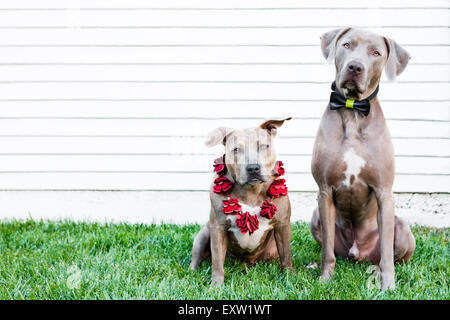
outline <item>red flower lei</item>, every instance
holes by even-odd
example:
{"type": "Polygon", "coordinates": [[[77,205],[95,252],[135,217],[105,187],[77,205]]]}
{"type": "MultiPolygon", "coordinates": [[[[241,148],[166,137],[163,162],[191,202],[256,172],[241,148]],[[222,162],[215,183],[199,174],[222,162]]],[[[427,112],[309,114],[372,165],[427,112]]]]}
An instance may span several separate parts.
{"type": "MultiPolygon", "coordinates": [[[[227,215],[236,215],[236,225],[244,235],[248,231],[250,235],[259,228],[259,222],[257,214],[252,215],[248,212],[243,212],[240,204],[237,198],[231,198],[230,194],[233,184],[225,175],[227,171],[225,160],[225,154],[221,157],[214,160],[214,172],[218,174],[218,177],[214,181],[213,191],[218,194],[224,194],[228,197],[223,200],[223,205],[222,212],[227,215]]],[[[264,217],[268,219],[272,219],[278,208],[272,203],[273,199],[283,196],[286,196],[288,192],[285,179],[279,179],[280,176],[284,175],[285,171],[283,167],[283,162],[277,161],[273,170],[273,173],[276,178],[269,187],[267,193],[270,198],[269,200],[265,200],[261,206],[260,217],[264,217]]]]}
{"type": "Polygon", "coordinates": [[[282,161],[276,161],[275,166],[273,170],[273,174],[278,177],[284,175],[285,171],[284,167],[283,169],[283,165],[284,165],[282,161]]]}
{"type": "Polygon", "coordinates": [[[260,216],[267,217],[265,218],[271,219],[275,214],[277,210],[277,208],[271,201],[265,200],[261,207],[260,216]]]}
{"type": "Polygon", "coordinates": [[[224,153],[223,157],[215,159],[214,162],[214,172],[215,172],[221,176],[225,174],[226,172],[225,158],[225,154],[224,153]]]}
{"type": "Polygon", "coordinates": [[[240,204],[239,203],[237,198],[230,198],[223,200],[223,205],[222,212],[227,215],[233,215],[238,214],[242,212],[242,208],[240,204]]]}
{"type": "Polygon", "coordinates": [[[227,177],[219,176],[219,177],[215,179],[213,189],[215,193],[225,193],[230,190],[233,186],[233,184],[227,177]]]}
{"type": "Polygon", "coordinates": [[[273,182],[270,186],[267,192],[269,196],[270,196],[273,198],[277,198],[282,196],[286,196],[288,192],[287,187],[285,184],[285,179],[277,179],[273,181],[273,182]]]}
{"type": "Polygon", "coordinates": [[[249,234],[251,234],[259,228],[259,221],[257,215],[252,215],[248,212],[243,212],[245,213],[238,214],[236,220],[236,224],[239,228],[241,232],[241,233],[245,234],[248,230],[249,234]]]}

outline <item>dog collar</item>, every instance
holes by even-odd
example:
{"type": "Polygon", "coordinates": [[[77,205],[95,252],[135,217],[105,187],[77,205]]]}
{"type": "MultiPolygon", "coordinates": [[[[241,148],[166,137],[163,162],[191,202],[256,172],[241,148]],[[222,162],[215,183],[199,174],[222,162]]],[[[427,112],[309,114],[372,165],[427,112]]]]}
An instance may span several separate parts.
{"type": "Polygon", "coordinates": [[[379,88],[379,84],[373,93],[367,98],[363,100],[358,101],[346,98],[337,90],[335,82],[333,82],[331,87],[332,91],[330,97],[330,110],[336,110],[344,107],[351,109],[356,109],[365,116],[369,115],[370,109],[370,101],[377,95],[379,88]]]}
{"type": "MultiPolygon", "coordinates": [[[[236,215],[235,223],[241,232],[242,234],[249,233],[250,235],[259,228],[259,220],[257,214],[251,215],[248,211],[244,212],[237,198],[231,198],[230,194],[234,184],[225,176],[227,169],[225,162],[225,154],[221,157],[214,160],[214,171],[218,176],[214,181],[213,189],[214,193],[226,195],[226,199],[222,200],[223,202],[222,212],[226,215],[236,215]]],[[[272,219],[278,209],[273,203],[273,199],[287,195],[288,191],[285,179],[281,179],[280,176],[284,175],[285,171],[282,161],[276,161],[272,174],[276,177],[267,190],[267,194],[270,198],[264,201],[260,208],[259,217],[263,217],[268,219],[272,219]]]]}

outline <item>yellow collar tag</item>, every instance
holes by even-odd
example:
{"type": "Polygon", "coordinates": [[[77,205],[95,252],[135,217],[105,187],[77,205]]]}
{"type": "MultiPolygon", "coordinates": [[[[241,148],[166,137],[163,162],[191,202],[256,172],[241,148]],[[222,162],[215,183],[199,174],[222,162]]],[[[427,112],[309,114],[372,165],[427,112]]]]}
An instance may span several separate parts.
{"type": "Polygon", "coordinates": [[[348,99],[346,101],[345,107],[347,108],[351,108],[353,109],[354,100],[348,99]]]}

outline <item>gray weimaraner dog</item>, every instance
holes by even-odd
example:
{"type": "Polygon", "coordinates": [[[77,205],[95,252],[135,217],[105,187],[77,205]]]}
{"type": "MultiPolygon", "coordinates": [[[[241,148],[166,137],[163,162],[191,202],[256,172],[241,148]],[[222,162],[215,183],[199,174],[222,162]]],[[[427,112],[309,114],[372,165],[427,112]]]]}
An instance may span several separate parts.
{"type": "Polygon", "coordinates": [[[268,120],[257,127],[240,130],[220,127],[210,133],[206,145],[213,146],[223,143],[225,147],[225,166],[220,168],[223,173],[215,175],[213,184],[210,189],[210,197],[211,205],[209,221],[200,231],[194,240],[190,269],[195,270],[206,257],[211,256],[212,264],[212,278],[211,285],[222,285],[224,281],[224,263],[226,255],[239,259],[251,265],[260,260],[280,259],[282,268],[292,269],[290,245],[291,233],[290,217],[291,213],[290,203],[287,193],[280,197],[272,198],[268,195],[268,191],[278,177],[274,169],[277,165],[275,147],[273,141],[277,130],[285,120],[268,120]],[[247,213],[258,221],[247,220],[248,225],[238,225],[236,219],[244,215],[232,214],[231,206],[227,205],[228,211],[224,210],[226,199],[237,199],[242,209],[242,213],[247,213]],[[215,189],[216,181],[221,177],[226,178],[234,184],[231,190],[221,194],[220,185],[219,190],[215,189]],[[270,214],[263,217],[262,207],[264,203],[275,205],[277,209],[270,214]],[[252,229],[252,223],[258,224],[256,230],[252,229]]]}
{"type": "Polygon", "coordinates": [[[393,40],[370,32],[351,28],[343,28],[324,33],[321,38],[321,48],[326,60],[335,62],[336,74],[329,105],[324,112],[316,137],[311,164],[313,176],[319,187],[318,207],[313,214],[311,226],[312,235],[322,247],[321,280],[328,280],[335,269],[335,256],[357,260],[366,260],[378,264],[381,275],[381,290],[395,289],[394,262],[409,261],[415,249],[415,240],[407,223],[394,215],[394,203],[392,189],[394,178],[394,153],[389,131],[376,94],[383,68],[390,79],[400,74],[406,67],[410,58],[409,54],[393,40]]]}

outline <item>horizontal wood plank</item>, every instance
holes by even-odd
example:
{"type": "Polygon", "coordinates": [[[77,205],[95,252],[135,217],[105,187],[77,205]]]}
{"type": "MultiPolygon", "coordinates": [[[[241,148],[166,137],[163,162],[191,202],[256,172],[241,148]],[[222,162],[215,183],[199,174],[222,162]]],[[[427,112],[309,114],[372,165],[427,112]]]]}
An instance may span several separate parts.
{"type": "MultiPolygon", "coordinates": [[[[148,64],[130,62],[121,64],[99,64],[83,63],[50,65],[26,64],[6,64],[0,65],[0,84],[3,88],[1,92],[5,91],[9,81],[84,81],[88,80],[95,81],[154,81],[158,82],[177,81],[204,81],[209,82],[232,81],[303,82],[317,82],[322,83],[331,82],[334,78],[334,66],[322,64],[315,65],[291,64],[247,64],[224,63],[218,64],[176,64],[172,65],[148,64]]],[[[403,81],[425,82],[432,81],[450,81],[450,65],[411,65],[396,79],[403,81]]],[[[126,88],[120,91],[111,90],[117,94],[124,92],[126,88]]],[[[137,88],[145,84],[136,83],[137,88]]],[[[384,88],[380,91],[380,95],[384,93],[384,88]]],[[[49,90],[55,86],[48,85],[49,90]]],[[[325,85],[326,88],[329,92],[329,85],[325,85]]],[[[381,80],[387,80],[384,75],[381,80]]]]}
{"type": "MultiPolygon", "coordinates": [[[[26,137],[0,137],[0,154],[47,154],[115,154],[141,154],[149,153],[174,155],[181,154],[187,155],[192,154],[213,154],[222,152],[223,146],[211,148],[205,146],[206,137],[109,137],[48,137],[28,136],[26,137]]],[[[392,139],[397,156],[427,156],[450,157],[450,139],[424,139],[411,138],[407,139],[392,139]]],[[[276,149],[279,154],[311,154],[314,143],[314,137],[302,138],[292,138],[284,136],[280,132],[280,136],[275,141],[276,149]]]]}
{"type": "MultiPolygon", "coordinates": [[[[376,8],[380,7],[387,8],[405,8],[405,0],[380,0],[375,3],[370,0],[361,0],[356,2],[352,0],[340,0],[338,6],[335,1],[327,0],[302,0],[299,4],[299,0],[250,0],[244,1],[236,0],[220,1],[198,0],[191,0],[187,4],[185,0],[152,0],[151,3],[144,3],[140,0],[74,0],[61,2],[61,0],[39,0],[40,7],[36,5],[36,0],[4,0],[1,4],[1,8],[12,9],[54,8],[58,9],[63,8],[82,9],[113,8],[125,9],[128,8],[153,8],[176,9],[184,8],[189,9],[207,8],[222,9],[237,9],[256,8],[276,10],[279,9],[287,9],[291,10],[296,7],[307,8],[327,8],[331,7],[348,8],[376,8]]],[[[448,7],[448,1],[444,0],[431,0],[427,1],[413,0],[407,2],[408,7],[426,9],[432,7],[448,7]]]]}
{"type": "MultiPolygon", "coordinates": [[[[0,85],[0,100],[55,99],[100,99],[104,98],[113,99],[244,99],[256,98],[261,99],[299,100],[304,99],[321,100],[330,94],[330,83],[243,83],[54,83],[50,84],[44,83],[5,83],[0,85]]],[[[380,99],[393,100],[404,98],[411,100],[450,100],[450,82],[444,83],[384,83],[378,95],[380,99]]]]}
{"type": "MultiPolygon", "coordinates": [[[[154,118],[168,121],[166,125],[170,126],[172,119],[182,118],[187,119],[233,119],[248,118],[255,126],[264,119],[277,119],[282,117],[305,118],[320,118],[326,108],[328,95],[321,101],[196,101],[190,103],[183,101],[41,101],[0,101],[0,118],[10,117],[15,118],[71,118],[146,118],[154,118]]],[[[444,121],[450,120],[450,104],[447,100],[442,102],[430,101],[426,102],[420,101],[388,101],[382,100],[381,105],[386,118],[393,119],[439,120],[444,121]]]]}
{"type": "MultiPolygon", "coordinates": [[[[209,185],[212,183],[213,175],[209,173],[176,173],[172,174],[164,173],[77,173],[1,173],[0,186],[0,190],[192,190],[207,190],[209,185]]],[[[450,192],[449,176],[435,176],[397,175],[394,184],[394,192],[450,192]]],[[[311,175],[309,174],[292,174],[286,176],[288,188],[292,191],[316,191],[317,187],[311,175]]]]}
{"type": "Polygon", "coordinates": [[[92,11],[76,10],[54,11],[0,11],[0,27],[48,27],[52,28],[59,27],[64,28],[71,27],[75,28],[104,27],[163,27],[167,26],[186,27],[228,27],[279,26],[314,26],[326,28],[340,27],[343,21],[351,21],[353,26],[365,26],[378,27],[381,23],[391,26],[446,26],[448,22],[448,9],[430,9],[425,12],[413,9],[403,9],[402,14],[402,19],[398,19],[398,12],[390,10],[371,9],[369,14],[363,9],[348,10],[344,9],[329,9],[325,8],[320,11],[320,19],[306,10],[286,10],[274,12],[269,12],[258,10],[236,11],[216,11],[214,15],[206,11],[133,10],[125,13],[114,10],[100,10],[92,11]]]}
{"type": "MultiPolygon", "coordinates": [[[[166,154],[155,154],[153,150],[143,149],[136,153],[123,153],[115,154],[99,152],[88,154],[65,154],[61,151],[58,155],[52,154],[31,155],[25,154],[19,154],[11,155],[0,153],[0,160],[2,164],[0,172],[29,173],[62,172],[83,173],[93,173],[97,172],[112,173],[142,172],[153,173],[158,172],[165,173],[211,173],[213,160],[221,154],[220,150],[215,154],[193,155],[187,154],[181,155],[175,152],[166,154]]],[[[419,174],[432,175],[450,175],[450,156],[442,157],[416,156],[398,155],[396,159],[396,174],[401,175],[415,175],[419,174]]],[[[283,161],[288,173],[310,173],[311,155],[287,155],[280,151],[279,159],[283,161]]],[[[310,153],[310,150],[292,148],[299,153],[310,153]]]]}
{"type": "MultiPolygon", "coordinates": [[[[174,136],[203,136],[219,126],[225,126],[242,128],[255,126],[254,121],[245,119],[229,120],[172,119],[170,123],[155,119],[85,119],[81,120],[73,119],[18,119],[0,119],[0,135],[74,135],[78,134],[93,135],[153,135],[174,136]]],[[[424,137],[447,138],[449,134],[450,122],[425,122],[390,120],[388,124],[391,134],[396,137],[412,137],[420,135],[424,137]]],[[[284,136],[314,136],[318,128],[319,120],[313,119],[297,119],[281,130],[284,136]]]]}
{"type": "MultiPolygon", "coordinates": [[[[185,63],[189,64],[196,63],[271,63],[275,64],[286,63],[315,63],[322,65],[325,61],[318,46],[300,47],[270,47],[266,48],[258,47],[176,47],[168,49],[167,47],[117,47],[113,48],[107,47],[32,47],[28,48],[4,47],[0,50],[0,63],[35,63],[39,64],[46,63],[132,63],[185,63]]],[[[412,57],[409,65],[422,64],[450,64],[450,47],[432,46],[428,47],[412,47],[407,49],[412,57]]],[[[37,35],[33,35],[33,39],[43,39],[37,35]]],[[[66,34],[63,39],[68,39],[66,34]]]]}
{"type": "MultiPolygon", "coordinates": [[[[329,30],[322,28],[313,27],[309,28],[277,28],[216,28],[212,29],[200,28],[174,28],[158,29],[144,28],[114,29],[84,29],[80,28],[72,29],[0,29],[0,37],[4,38],[0,46],[33,46],[68,46],[72,51],[74,46],[100,48],[104,46],[111,52],[119,52],[115,50],[122,47],[130,47],[137,56],[141,52],[148,46],[150,50],[160,48],[170,54],[174,48],[194,46],[201,51],[200,57],[204,56],[211,49],[206,46],[222,48],[229,46],[237,46],[243,48],[250,46],[266,45],[263,49],[271,46],[286,46],[285,49],[293,50],[298,47],[303,50],[312,46],[316,54],[311,57],[321,61],[322,56],[319,49],[320,41],[320,36],[329,30]]],[[[412,52],[424,47],[429,50],[432,44],[440,48],[446,48],[450,43],[447,28],[423,28],[411,26],[402,28],[383,28],[371,27],[370,31],[392,38],[412,52]]],[[[303,51],[300,57],[309,58],[307,52],[303,51]]],[[[211,51],[211,57],[215,57],[214,51],[211,51]]],[[[412,54],[414,60],[419,54],[412,54]]],[[[29,50],[19,50],[25,53],[29,50]]],[[[58,50],[51,54],[56,55],[58,50]]]]}

